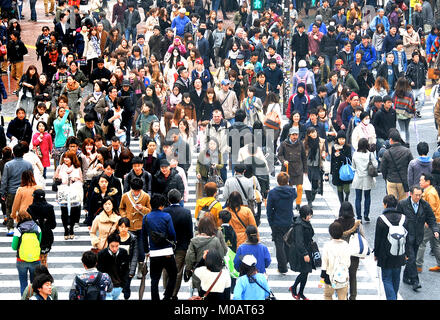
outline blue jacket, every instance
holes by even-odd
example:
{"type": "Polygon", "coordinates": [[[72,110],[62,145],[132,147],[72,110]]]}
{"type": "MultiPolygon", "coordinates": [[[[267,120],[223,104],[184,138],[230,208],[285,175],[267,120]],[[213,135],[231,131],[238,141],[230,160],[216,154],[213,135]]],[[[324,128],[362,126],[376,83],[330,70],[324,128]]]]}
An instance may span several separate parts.
{"type": "Polygon", "coordinates": [[[249,279],[247,275],[244,275],[238,278],[234,289],[233,300],[265,300],[269,296],[270,290],[266,277],[260,273],[256,273],[253,277],[258,283],[253,282],[249,282],[249,279]],[[260,288],[261,285],[264,289],[260,288]]]}
{"type": "Polygon", "coordinates": [[[431,48],[434,42],[437,37],[437,35],[434,35],[431,33],[430,32],[426,39],[426,53],[427,55],[430,54],[431,50],[431,48]]]}
{"type": "Polygon", "coordinates": [[[375,32],[377,24],[382,23],[384,26],[385,32],[388,33],[390,28],[390,24],[388,18],[384,15],[382,19],[377,15],[372,21],[371,21],[369,26],[372,31],[375,32]]]}
{"type": "Polygon", "coordinates": [[[401,39],[400,35],[396,33],[396,34],[394,37],[389,34],[386,35],[383,41],[382,50],[382,52],[386,54],[387,53],[392,51],[396,46],[396,42],[401,39]]]}
{"type": "Polygon", "coordinates": [[[3,98],[3,99],[7,99],[7,93],[3,82],[1,78],[0,79],[0,106],[2,103],[2,96],[3,98]]]}
{"type": "Polygon", "coordinates": [[[269,191],[267,198],[267,217],[269,224],[271,227],[275,226],[284,227],[292,225],[293,215],[293,204],[297,196],[295,188],[288,186],[278,186],[273,189],[269,191]]]}
{"type": "MultiPolygon", "coordinates": [[[[327,28],[324,22],[322,22],[320,27],[319,29],[320,33],[321,31],[324,35],[327,34],[327,28]]],[[[314,22],[312,22],[309,27],[307,33],[311,32],[313,27],[314,22]]]]}
{"type": "Polygon", "coordinates": [[[256,258],[257,262],[256,266],[259,273],[265,273],[267,269],[271,263],[271,257],[268,249],[265,245],[260,243],[254,244],[243,243],[237,250],[236,255],[234,259],[234,266],[236,270],[240,270],[239,269],[241,262],[240,257],[250,254],[256,258]]]}
{"type": "Polygon", "coordinates": [[[183,37],[184,35],[184,31],[185,25],[191,20],[186,16],[185,15],[182,19],[180,16],[177,16],[177,17],[173,19],[171,26],[172,29],[176,29],[176,34],[179,36],[183,37]]]}
{"type": "MultiPolygon", "coordinates": [[[[408,63],[407,62],[407,57],[405,52],[404,50],[400,53],[402,53],[402,57],[401,61],[403,68],[403,72],[406,72],[408,63]]],[[[393,49],[392,52],[394,56],[394,60],[393,64],[394,64],[398,67],[399,67],[399,63],[398,56],[399,52],[395,49],[393,49]]]]}
{"type": "Polygon", "coordinates": [[[142,229],[141,233],[143,241],[145,253],[149,253],[150,250],[158,250],[173,247],[170,243],[165,244],[167,245],[157,246],[152,240],[151,235],[152,231],[166,234],[168,240],[176,242],[176,235],[172,220],[172,219],[169,213],[159,210],[152,210],[149,214],[144,216],[142,225],[142,229]]]}
{"type": "Polygon", "coordinates": [[[353,56],[355,57],[356,56],[356,52],[361,49],[364,53],[362,57],[362,59],[366,64],[369,70],[371,70],[371,66],[374,61],[376,61],[376,51],[374,47],[371,44],[367,46],[369,47],[364,47],[362,43],[360,43],[360,44],[356,46],[354,52],[353,56]]]}
{"type": "Polygon", "coordinates": [[[267,82],[269,83],[269,91],[272,91],[278,94],[279,93],[279,89],[277,89],[278,84],[279,85],[281,86],[284,80],[283,73],[279,67],[278,66],[273,70],[269,67],[264,68],[264,73],[266,77],[267,82]]]}

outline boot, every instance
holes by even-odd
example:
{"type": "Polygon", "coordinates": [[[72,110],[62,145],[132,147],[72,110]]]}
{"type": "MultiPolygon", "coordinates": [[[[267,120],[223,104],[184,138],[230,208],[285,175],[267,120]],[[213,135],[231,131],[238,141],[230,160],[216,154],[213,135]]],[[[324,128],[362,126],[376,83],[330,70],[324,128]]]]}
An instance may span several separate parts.
{"type": "Polygon", "coordinates": [[[338,197],[341,204],[343,203],[344,199],[344,195],[343,191],[338,191],[338,197]]]}
{"type": "Polygon", "coordinates": [[[348,202],[349,200],[349,198],[350,192],[349,192],[345,194],[345,201],[348,202]]]}
{"type": "Polygon", "coordinates": [[[144,266],[144,262],[138,262],[137,271],[137,277],[138,279],[142,279],[142,271],[144,266]]]}

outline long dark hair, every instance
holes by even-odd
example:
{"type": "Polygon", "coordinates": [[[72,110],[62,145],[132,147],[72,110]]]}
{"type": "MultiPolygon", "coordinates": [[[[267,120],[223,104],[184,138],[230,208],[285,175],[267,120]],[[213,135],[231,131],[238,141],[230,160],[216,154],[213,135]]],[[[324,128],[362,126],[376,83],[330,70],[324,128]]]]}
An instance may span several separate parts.
{"type": "Polygon", "coordinates": [[[266,97],[266,98],[263,105],[263,113],[266,114],[267,112],[268,105],[272,103],[279,103],[279,96],[273,92],[271,90],[266,97]]]}
{"type": "Polygon", "coordinates": [[[402,77],[400,77],[397,81],[395,88],[395,95],[400,98],[403,98],[408,93],[412,90],[409,82],[406,78],[402,77]]]}
{"type": "Polygon", "coordinates": [[[238,213],[240,211],[242,204],[243,206],[243,201],[241,195],[238,191],[233,191],[229,196],[229,197],[227,201],[227,205],[234,213],[238,213]]]}

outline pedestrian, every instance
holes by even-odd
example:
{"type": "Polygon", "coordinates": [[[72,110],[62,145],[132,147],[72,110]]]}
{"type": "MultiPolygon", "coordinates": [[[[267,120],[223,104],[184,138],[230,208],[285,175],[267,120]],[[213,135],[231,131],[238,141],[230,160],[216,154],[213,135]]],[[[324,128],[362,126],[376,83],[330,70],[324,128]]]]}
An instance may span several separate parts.
{"type": "Polygon", "coordinates": [[[48,127],[47,123],[43,121],[39,121],[37,124],[37,132],[34,133],[32,141],[33,149],[36,150],[36,153],[40,160],[44,168],[43,171],[43,178],[46,179],[47,168],[50,167],[50,155],[53,149],[53,145],[52,136],[48,132],[48,127]]]}
{"type": "Polygon", "coordinates": [[[19,33],[17,31],[13,31],[9,36],[11,40],[7,42],[7,56],[9,61],[11,65],[11,76],[16,82],[17,88],[13,91],[13,95],[18,93],[19,87],[18,85],[23,73],[24,56],[29,53],[20,37],[19,33]]]}
{"type": "Polygon", "coordinates": [[[15,219],[18,212],[26,211],[33,201],[33,194],[36,189],[43,189],[37,185],[32,170],[25,170],[22,174],[20,187],[17,190],[13,203],[11,211],[11,218],[15,219]]]}
{"type": "MultiPolygon", "coordinates": [[[[438,240],[434,238],[433,234],[425,224],[425,229],[424,236],[423,240],[418,249],[416,263],[418,271],[421,271],[423,267],[425,248],[428,241],[430,242],[431,250],[434,255],[436,259],[436,266],[429,268],[429,271],[438,272],[440,271],[440,244],[438,240]]],[[[430,173],[423,173],[420,178],[420,185],[423,189],[422,199],[429,203],[435,216],[438,227],[440,220],[440,199],[438,194],[434,186],[432,185],[433,177],[430,173]]]]}
{"type": "Polygon", "coordinates": [[[93,251],[87,251],[82,254],[81,261],[85,270],[85,272],[81,274],[76,274],[69,292],[69,300],[106,300],[106,294],[112,292],[113,288],[111,277],[106,273],[102,273],[96,269],[98,257],[93,251]],[[91,291],[91,286],[94,292],[89,292],[91,291]]]}
{"type": "MultiPolygon", "coordinates": [[[[41,264],[35,268],[34,273],[34,282],[37,277],[38,277],[42,275],[48,276],[52,285],[51,287],[52,291],[50,294],[51,300],[58,300],[58,292],[57,287],[53,286],[54,280],[52,276],[49,272],[46,266],[45,266],[41,264]]],[[[21,298],[21,300],[30,300],[33,296],[37,294],[33,289],[32,284],[31,282],[25,289],[25,290],[21,298]]]]}
{"type": "MultiPolygon", "coordinates": [[[[343,233],[342,238],[348,243],[352,234],[359,233],[364,237],[365,237],[362,225],[360,220],[355,220],[353,207],[350,202],[344,202],[341,206],[339,210],[339,217],[335,221],[341,224],[343,228],[343,233]]],[[[360,258],[355,256],[351,256],[350,259],[351,263],[349,269],[349,300],[356,300],[357,294],[357,272],[360,258]]]]}
{"type": "Polygon", "coordinates": [[[432,169],[432,158],[428,156],[429,150],[429,144],[424,141],[422,141],[417,144],[417,151],[419,156],[415,159],[411,160],[408,166],[408,185],[411,186],[418,183],[422,174],[427,174],[431,173],[432,169]]]}
{"type": "Polygon", "coordinates": [[[28,284],[28,272],[31,283],[34,281],[34,271],[36,266],[40,265],[40,246],[42,233],[40,228],[35,221],[33,221],[29,213],[23,211],[18,213],[17,218],[17,227],[15,227],[11,246],[13,250],[17,251],[17,256],[16,265],[18,272],[20,284],[20,294],[23,295],[25,289],[28,284]]]}
{"type": "Polygon", "coordinates": [[[341,224],[337,222],[333,222],[329,227],[329,233],[331,237],[331,240],[325,243],[322,252],[321,282],[324,282],[324,300],[332,300],[332,297],[335,291],[339,300],[347,300],[348,284],[349,284],[348,277],[348,272],[350,265],[350,250],[347,242],[342,239],[343,233],[343,228],[341,224]],[[341,277],[336,285],[334,280],[335,274],[338,278],[341,277]],[[346,280],[344,283],[344,274],[346,280]]]}
{"type": "Polygon", "coordinates": [[[401,136],[405,135],[405,143],[409,146],[410,137],[409,130],[409,123],[416,113],[414,97],[412,91],[409,80],[401,76],[397,81],[394,92],[392,96],[394,107],[396,110],[397,117],[397,121],[399,125],[399,132],[401,136]]]}
{"type": "Polygon", "coordinates": [[[344,131],[340,130],[337,134],[335,142],[332,147],[331,158],[331,164],[332,184],[337,186],[338,197],[341,204],[345,201],[348,201],[350,192],[350,186],[353,181],[344,181],[340,179],[339,171],[342,166],[347,163],[347,159],[351,161],[351,150],[350,146],[346,142],[346,136],[344,131]],[[343,197],[345,192],[345,198],[343,197]]]}
{"type": "Polygon", "coordinates": [[[299,212],[299,216],[295,221],[293,225],[293,237],[289,254],[289,261],[291,270],[299,273],[293,285],[288,288],[294,299],[299,300],[310,300],[304,295],[304,291],[308,278],[308,274],[312,272],[312,270],[316,268],[311,256],[312,251],[311,246],[315,232],[310,222],[313,215],[313,211],[309,206],[305,205],[300,208],[299,212]],[[297,290],[298,284],[300,287],[298,292],[297,290]]]}
{"type": "Polygon", "coordinates": [[[142,223],[142,233],[144,249],[150,258],[151,295],[151,300],[156,301],[160,300],[158,286],[163,269],[167,270],[168,282],[164,294],[164,300],[170,300],[172,296],[175,287],[177,274],[177,268],[174,253],[176,234],[170,214],[163,211],[167,203],[167,198],[161,194],[153,194],[150,202],[152,210],[148,215],[144,216],[142,223]]]}
{"type": "MultiPolygon", "coordinates": [[[[180,193],[177,189],[173,189],[168,192],[168,198],[169,206],[163,209],[163,211],[169,213],[171,217],[176,234],[176,249],[174,250],[177,270],[176,284],[171,297],[172,300],[177,300],[177,296],[179,292],[181,285],[185,263],[186,252],[187,252],[190,242],[193,237],[193,225],[191,213],[189,209],[180,206],[181,199],[182,197],[180,193]]],[[[163,278],[164,282],[163,287],[167,288],[168,276],[166,269],[163,273],[163,278]]]]}
{"type": "Polygon", "coordinates": [[[117,230],[117,225],[120,217],[117,213],[117,208],[114,203],[114,199],[109,196],[105,196],[102,203],[102,211],[99,211],[93,221],[90,231],[90,236],[92,247],[98,252],[108,247],[108,236],[117,230]]]}
{"type": "Polygon", "coordinates": [[[119,234],[113,233],[107,237],[108,246],[103,248],[98,254],[97,268],[100,272],[108,274],[111,278],[113,286],[113,290],[111,292],[107,292],[106,296],[106,300],[118,300],[120,294],[125,287],[129,277],[130,258],[126,249],[118,247],[121,240],[119,234]]]}
{"type": "Polygon", "coordinates": [[[381,268],[382,280],[387,300],[397,300],[397,298],[400,282],[401,267],[405,264],[405,249],[404,247],[408,225],[407,226],[408,221],[404,215],[396,209],[398,202],[396,198],[392,195],[388,195],[383,198],[383,205],[384,209],[381,216],[377,219],[374,242],[374,260],[377,261],[377,266],[381,268]],[[399,250],[395,252],[393,247],[399,247],[392,239],[390,236],[391,228],[395,228],[399,226],[399,236],[402,236],[398,242],[403,250],[399,250]]]}
{"type": "Polygon", "coordinates": [[[143,186],[143,181],[139,178],[133,178],[130,183],[130,190],[123,194],[119,207],[119,216],[128,218],[130,222],[129,230],[135,235],[138,242],[137,245],[137,278],[142,279],[142,270],[144,267],[145,253],[142,238],[142,220],[151,210],[150,198],[149,194],[142,190],[143,186]]]}
{"type": "Polygon", "coordinates": [[[374,126],[370,122],[370,116],[367,112],[363,111],[360,115],[360,121],[358,125],[353,129],[351,136],[351,145],[355,151],[358,149],[358,144],[361,138],[367,139],[368,145],[368,149],[374,152],[376,144],[376,134],[374,126]]]}
{"type": "Polygon", "coordinates": [[[120,236],[120,242],[119,247],[124,249],[128,252],[129,256],[129,273],[122,291],[125,300],[129,299],[131,295],[131,291],[130,286],[136,270],[138,254],[138,241],[136,235],[129,231],[130,225],[130,220],[125,217],[121,217],[118,222],[118,227],[115,232],[120,236]]]}
{"type": "Polygon", "coordinates": [[[408,166],[413,157],[410,150],[402,144],[402,141],[399,132],[395,129],[390,129],[389,136],[390,148],[385,151],[382,157],[380,169],[383,177],[386,181],[387,194],[393,194],[399,201],[405,198],[409,189],[407,177],[408,170],[408,166]]]}
{"type": "Polygon", "coordinates": [[[425,232],[424,233],[425,224],[427,224],[433,233],[438,242],[439,234],[439,230],[434,213],[433,212],[429,203],[422,199],[422,189],[419,185],[415,185],[410,188],[410,195],[407,199],[400,200],[397,206],[397,210],[403,213],[406,217],[408,221],[408,233],[406,247],[406,254],[407,258],[402,280],[406,284],[411,285],[413,290],[416,291],[421,288],[416,263],[418,248],[423,241],[425,232]]]}
{"type": "Polygon", "coordinates": [[[52,300],[51,293],[52,295],[52,285],[53,279],[50,275],[44,274],[42,274],[36,277],[35,277],[32,283],[32,288],[35,293],[33,296],[31,296],[29,300],[52,300]]]}
{"type": "Polygon", "coordinates": [[[376,179],[368,174],[368,166],[370,162],[375,168],[379,165],[373,152],[369,151],[369,146],[367,138],[361,138],[359,141],[357,151],[353,155],[352,167],[355,171],[354,177],[352,185],[356,193],[356,198],[355,202],[357,219],[362,221],[362,211],[361,209],[362,193],[364,193],[364,212],[363,216],[366,222],[370,221],[369,217],[371,200],[371,190],[376,186],[376,179]]]}
{"type": "Polygon", "coordinates": [[[272,240],[274,241],[278,266],[278,272],[284,274],[288,272],[287,264],[288,262],[288,249],[283,241],[283,237],[292,225],[293,221],[293,199],[297,197],[295,189],[288,185],[289,175],[284,172],[280,172],[277,177],[278,186],[269,191],[266,205],[267,211],[266,213],[269,225],[271,227],[272,235],[272,240]]]}
{"type": "Polygon", "coordinates": [[[45,191],[41,189],[37,189],[32,194],[33,198],[33,202],[27,209],[27,211],[40,228],[42,232],[42,236],[40,246],[41,249],[40,256],[41,265],[45,266],[47,269],[47,256],[51,249],[54,239],[53,231],[57,225],[55,217],[54,207],[46,201],[45,195],[45,191]]]}
{"type": "Polygon", "coordinates": [[[252,254],[248,254],[243,256],[240,266],[240,274],[242,274],[238,279],[234,289],[233,296],[233,300],[266,300],[270,296],[271,290],[270,290],[266,276],[260,272],[257,267],[257,259],[252,254]]]}
{"type": "Polygon", "coordinates": [[[234,255],[237,250],[237,237],[235,232],[233,228],[229,223],[231,219],[231,214],[232,213],[227,210],[223,210],[219,212],[219,218],[220,226],[225,242],[229,249],[233,251],[234,255]]]}

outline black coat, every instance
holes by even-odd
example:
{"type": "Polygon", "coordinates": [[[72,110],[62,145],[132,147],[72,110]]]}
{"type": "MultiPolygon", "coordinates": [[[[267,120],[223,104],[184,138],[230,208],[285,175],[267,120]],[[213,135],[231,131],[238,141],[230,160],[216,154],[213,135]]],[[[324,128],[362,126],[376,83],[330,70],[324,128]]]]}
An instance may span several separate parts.
{"type": "Polygon", "coordinates": [[[306,222],[301,218],[298,217],[293,224],[294,228],[293,233],[293,241],[289,251],[289,262],[291,270],[296,272],[305,273],[310,273],[314,269],[316,269],[313,263],[313,260],[311,256],[311,244],[313,240],[314,232],[313,228],[310,222],[306,222]],[[304,256],[309,255],[310,259],[309,263],[304,262],[304,256]]]}
{"type": "Polygon", "coordinates": [[[176,250],[187,250],[190,242],[193,237],[193,225],[191,211],[177,204],[178,205],[172,205],[168,207],[163,209],[163,212],[166,212],[170,214],[176,234],[176,250]]]}
{"type": "Polygon", "coordinates": [[[16,137],[18,141],[26,141],[29,145],[32,137],[32,129],[28,119],[19,120],[16,116],[11,122],[9,122],[6,134],[6,135],[10,140],[13,136],[16,137]]]}
{"type": "Polygon", "coordinates": [[[107,273],[111,278],[114,287],[124,287],[128,279],[130,263],[130,258],[126,249],[120,248],[118,253],[115,257],[107,248],[101,250],[98,254],[98,260],[97,267],[98,271],[107,273]]]}
{"type": "MultiPolygon", "coordinates": [[[[119,179],[113,174],[109,179],[108,190],[111,190],[112,188],[116,188],[117,192],[116,194],[112,196],[114,198],[115,202],[115,207],[119,208],[120,200],[121,202],[122,192],[122,185],[119,179]]],[[[98,183],[99,181],[100,175],[93,177],[90,183],[88,194],[90,196],[94,190],[95,187],[99,187],[98,183]]]]}
{"type": "Polygon", "coordinates": [[[37,201],[33,200],[35,201],[28,207],[27,211],[40,228],[42,232],[42,236],[40,245],[42,253],[47,253],[49,252],[54,241],[53,229],[56,227],[56,220],[54,211],[54,207],[46,201],[37,201]]]}
{"type": "Polygon", "coordinates": [[[182,196],[184,193],[184,187],[182,179],[178,173],[176,169],[172,168],[168,179],[165,178],[161,171],[157,172],[157,173],[153,178],[152,189],[152,193],[160,193],[166,196],[171,189],[178,189],[182,196]]]}
{"type": "MultiPolygon", "coordinates": [[[[387,225],[383,221],[380,217],[379,219],[378,217],[376,225],[374,245],[374,254],[377,259],[377,265],[382,268],[389,269],[399,268],[405,264],[405,253],[399,256],[394,256],[390,254],[391,245],[387,238],[389,229],[387,225]]],[[[401,217],[401,213],[394,208],[386,208],[383,213],[392,225],[398,225],[400,221],[401,217]]],[[[408,226],[407,225],[408,221],[405,221],[404,226],[407,230],[408,226]]]]}
{"type": "Polygon", "coordinates": [[[297,57],[305,57],[308,53],[308,36],[306,32],[304,32],[301,37],[299,33],[295,33],[292,37],[291,48],[293,52],[296,52],[297,57]]]}
{"type": "Polygon", "coordinates": [[[337,186],[341,186],[345,184],[349,184],[353,181],[344,181],[340,180],[339,175],[339,171],[342,165],[346,163],[346,158],[349,158],[351,160],[352,156],[351,155],[351,147],[350,147],[346,144],[345,143],[342,149],[340,149],[340,155],[336,158],[335,151],[336,153],[335,147],[336,143],[332,148],[330,173],[332,174],[332,181],[333,185],[337,186]]]}
{"type": "Polygon", "coordinates": [[[406,244],[409,245],[420,245],[424,238],[424,226],[426,222],[433,232],[439,232],[439,229],[437,225],[435,216],[429,203],[422,199],[419,201],[419,205],[417,215],[414,211],[411,201],[411,197],[407,197],[409,198],[399,201],[397,206],[397,210],[405,215],[407,219],[407,230],[408,232],[406,244]]]}
{"type": "Polygon", "coordinates": [[[409,163],[413,158],[410,150],[399,143],[394,143],[388,150],[387,149],[383,155],[381,163],[381,169],[382,175],[384,179],[390,182],[397,183],[403,183],[406,192],[409,191],[408,181],[407,176],[407,172],[409,163]]]}
{"type": "MultiPolygon", "coordinates": [[[[92,226],[93,221],[98,214],[103,210],[103,205],[104,203],[100,188],[98,186],[90,190],[88,194],[88,203],[87,208],[88,214],[86,218],[86,223],[88,226],[92,226]]],[[[118,190],[114,187],[110,187],[110,183],[104,196],[111,196],[113,199],[118,194],[118,190]]]]}
{"type": "Polygon", "coordinates": [[[381,138],[385,140],[387,140],[389,131],[391,128],[396,128],[396,112],[394,108],[390,108],[389,112],[384,110],[383,106],[381,109],[377,111],[373,119],[372,123],[374,127],[376,132],[377,138],[381,138]]]}

